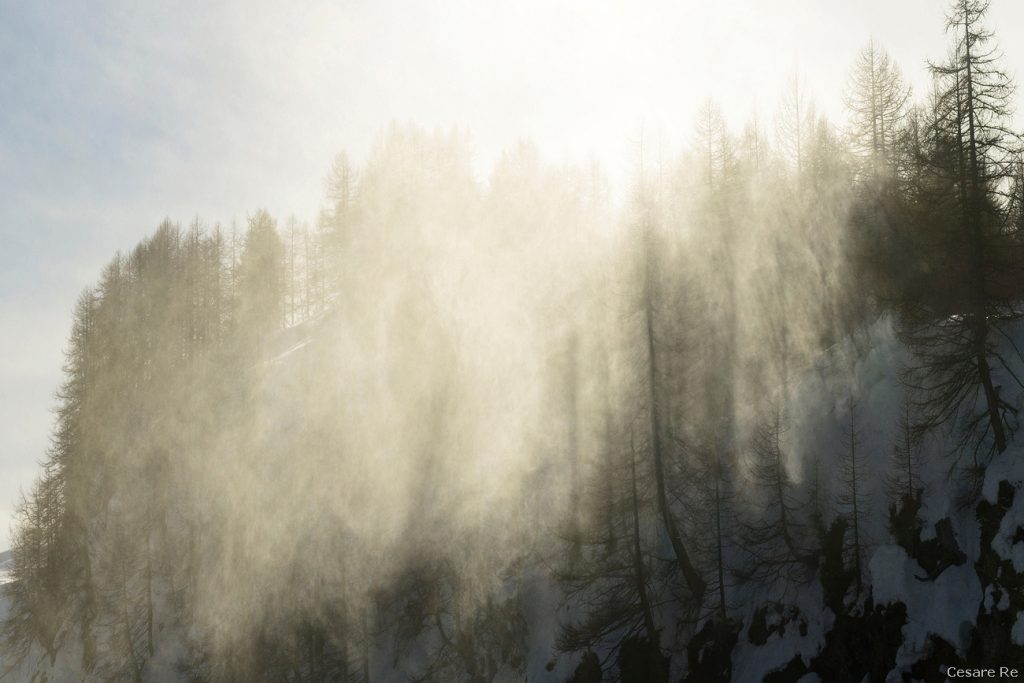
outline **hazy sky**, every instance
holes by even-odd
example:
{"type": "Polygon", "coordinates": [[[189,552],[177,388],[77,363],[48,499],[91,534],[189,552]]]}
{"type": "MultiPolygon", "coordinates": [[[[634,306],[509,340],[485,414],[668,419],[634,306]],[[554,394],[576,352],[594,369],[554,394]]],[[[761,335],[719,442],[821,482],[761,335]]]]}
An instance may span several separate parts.
{"type": "MultiPolygon", "coordinates": [[[[599,159],[614,182],[626,177],[639,132],[673,150],[688,140],[696,107],[709,96],[718,102],[735,128],[756,109],[767,123],[787,79],[798,69],[820,108],[839,118],[841,89],[856,51],[872,36],[891,52],[912,82],[923,84],[925,58],[943,56],[945,0],[667,0],[663,2],[583,0],[438,0],[431,2],[212,2],[145,3],[0,1],[0,391],[0,549],[6,547],[9,516],[20,489],[29,487],[47,445],[64,346],[74,299],[118,248],[129,249],[167,216],[185,222],[197,213],[207,221],[244,219],[247,211],[266,206],[273,214],[313,218],[320,203],[323,176],[335,153],[345,148],[360,160],[378,131],[392,119],[442,127],[463,126],[472,132],[482,177],[503,148],[523,137],[533,138],[552,161],[599,159]]],[[[992,20],[1011,72],[1024,75],[1024,1],[993,0],[992,20]]]]}

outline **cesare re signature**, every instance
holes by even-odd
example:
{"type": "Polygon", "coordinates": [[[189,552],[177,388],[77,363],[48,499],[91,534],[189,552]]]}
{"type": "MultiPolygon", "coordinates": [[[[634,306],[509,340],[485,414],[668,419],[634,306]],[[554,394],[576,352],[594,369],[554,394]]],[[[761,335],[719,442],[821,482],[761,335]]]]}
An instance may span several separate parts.
{"type": "Polygon", "coordinates": [[[1020,677],[1020,673],[1019,669],[1003,666],[995,668],[971,668],[949,667],[946,670],[947,677],[951,679],[958,679],[999,678],[1007,678],[1014,679],[1020,677]]]}

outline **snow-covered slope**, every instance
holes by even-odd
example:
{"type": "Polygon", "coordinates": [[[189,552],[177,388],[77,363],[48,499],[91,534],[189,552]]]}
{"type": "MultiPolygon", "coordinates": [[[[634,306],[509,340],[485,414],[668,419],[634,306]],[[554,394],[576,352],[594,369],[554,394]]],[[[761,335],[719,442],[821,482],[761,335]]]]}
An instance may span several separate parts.
{"type": "MultiPolygon", "coordinates": [[[[941,680],[946,666],[984,663],[978,657],[992,658],[992,665],[1016,665],[1024,644],[1024,454],[1022,444],[1016,443],[989,463],[980,494],[965,497],[966,482],[948,476],[950,440],[939,434],[926,444],[925,493],[918,516],[920,528],[914,548],[897,542],[889,529],[889,500],[884,489],[902,394],[898,373],[907,356],[888,319],[881,319],[856,340],[836,347],[817,364],[801,371],[791,393],[793,413],[798,416],[789,466],[795,480],[808,475],[805,466],[812,454],[823,459],[826,471],[838,471],[850,397],[855,399],[861,425],[870,503],[864,522],[866,542],[865,577],[868,587],[860,599],[848,602],[839,614],[826,604],[825,588],[818,578],[780,590],[778,586],[738,589],[734,618],[743,622],[731,653],[733,680],[782,682],[848,680],[922,681],[941,680]],[[945,553],[936,565],[926,553],[945,553]]],[[[528,681],[565,681],[579,662],[579,654],[556,655],[552,652],[558,624],[558,588],[541,567],[525,567],[518,583],[526,627],[528,681]]],[[[322,321],[313,321],[287,330],[273,354],[272,366],[287,366],[313,350],[322,321]]],[[[174,680],[180,637],[167,633],[164,643],[147,670],[146,680],[174,680]]],[[[68,663],[76,660],[76,647],[70,642],[53,667],[40,663],[49,681],[82,680],[68,663]]],[[[393,670],[377,670],[374,680],[404,680],[409,672],[396,665],[393,670]]],[[[838,495],[836,476],[824,496],[833,502],[838,495]]],[[[673,682],[685,673],[685,663],[674,662],[673,682]]],[[[0,553],[0,578],[10,556],[0,553]]]]}
{"type": "Polygon", "coordinates": [[[4,583],[8,580],[8,576],[13,564],[12,551],[7,550],[0,552],[0,584],[4,583]]]}
{"type": "MultiPolygon", "coordinates": [[[[925,490],[917,516],[919,530],[911,541],[898,542],[889,528],[890,500],[884,492],[902,391],[898,375],[908,353],[895,336],[891,321],[884,319],[875,324],[857,346],[833,349],[829,362],[805,373],[795,393],[800,403],[802,445],[798,451],[840,454],[843,416],[838,376],[852,366],[853,381],[848,390],[856,400],[862,426],[871,502],[867,517],[867,592],[858,604],[849,605],[839,617],[821,600],[822,582],[818,579],[779,601],[768,593],[752,596],[744,615],[744,626],[732,654],[734,680],[804,681],[829,680],[944,681],[946,666],[1021,665],[1024,641],[1024,494],[1024,444],[1015,443],[988,464],[980,497],[961,470],[952,469],[952,436],[937,434],[924,444],[926,465],[921,473],[925,490]],[[751,625],[761,610],[759,630],[751,625]]],[[[1012,401],[1020,408],[1021,395],[1012,401]]]]}
{"type": "MultiPolygon", "coordinates": [[[[0,552],[0,622],[2,622],[7,618],[8,608],[8,604],[4,594],[4,585],[9,581],[12,562],[12,554],[10,550],[0,552]]],[[[2,650],[0,652],[0,673],[5,669],[2,650]]]]}

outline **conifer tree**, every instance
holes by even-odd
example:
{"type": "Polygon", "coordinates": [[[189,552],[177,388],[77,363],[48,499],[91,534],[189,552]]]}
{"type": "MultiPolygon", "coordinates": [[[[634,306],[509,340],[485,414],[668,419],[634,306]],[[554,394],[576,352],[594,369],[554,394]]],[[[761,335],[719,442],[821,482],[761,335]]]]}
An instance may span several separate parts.
{"type": "Polygon", "coordinates": [[[838,501],[840,511],[848,523],[851,535],[847,551],[850,556],[855,586],[859,595],[863,587],[865,549],[867,541],[864,524],[870,501],[867,490],[865,465],[864,464],[856,404],[851,397],[848,406],[848,422],[845,432],[844,444],[846,451],[842,462],[841,475],[842,488],[838,501]]]}
{"type": "Polygon", "coordinates": [[[947,17],[947,28],[955,41],[948,60],[930,66],[938,84],[927,156],[924,161],[930,172],[918,191],[935,236],[925,245],[936,266],[944,269],[940,280],[931,283],[929,299],[910,302],[903,318],[902,335],[916,354],[905,378],[917,395],[918,428],[924,432],[957,423],[961,435],[957,451],[971,454],[973,467],[980,466],[979,455],[1005,450],[1010,436],[1008,418],[1016,411],[1003,396],[994,376],[994,365],[1019,386],[1020,382],[998,345],[1006,338],[1006,325],[1020,317],[1013,297],[1022,266],[1001,256],[1007,248],[1007,190],[1020,137],[1008,128],[1012,83],[999,65],[999,54],[992,44],[993,34],[983,26],[988,8],[987,0],[955,0],[947,17]]]}

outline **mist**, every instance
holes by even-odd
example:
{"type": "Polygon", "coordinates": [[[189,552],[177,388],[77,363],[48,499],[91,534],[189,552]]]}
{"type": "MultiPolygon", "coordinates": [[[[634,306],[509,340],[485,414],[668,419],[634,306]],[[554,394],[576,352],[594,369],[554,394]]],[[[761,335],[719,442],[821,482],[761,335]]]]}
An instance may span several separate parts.
{"type": "MultiPolygon", "coordinates": [[[[13,680],[208,681],[640,681],[921,679],[1024,656],[1018,559],[1018,413],[1024,405],[1020,346],[1024,168],[1011,74],[1002,67],[1000,5],[967,0],[926,12],[937,28],[926,77],[899,63],[908,45],[843,32],[852,46],[840,76],[819,64],[792,69],[788,48],[766,45],[761,66],[752,46],[640,109],[611,101],[673,90],[656,56],[665,28],[639,58],[614,60],[599,47],[618,19],[638,36],[676,16],[670,9],[509,10],[503,39],[488,42],[476,9],[448,27],[446,9],[319,9],[296,22],[321,38],[291,54],[276,46],[263,84],[297,99],[213,146],[232,161],[218,184],[172,187],[168,207],[194,202],[112,256],[76,298],[54,401],[53,425],[35,481],[18,502],[0,601],[0,678],[13,680]],[[456,40],[396,102],[399,121],[352,119],[349,149],[327,153],[327,110],[297,114],[329,76],[322,64],[291,85],[292,76],[330,44],[320,35],[338,14],[370,26],[384,18],[403,27],[384,38],[398,68],[450,31],[456,40]],[[250,189],[225,193],[252,205],[243,218],[218,220],[219,189],[245,181],[243,146],[300,121],[317,122],[281,174],[316,179],[316,192],[265,176],[250,189]],[[438,94],[422,105],[412,103],[432,83],[442,94],[481,81],[506,116],[476,116],[438,94]],[[508,70],[520,57],[561,74],[532,90],[508,70]],[[537,20],[541,53],[508,45],[537,20]],[[587,24],[562,45],[545,33],[585,15],[587,24]],[[394,47],[418,17],[432,39],[394,47]],[[577,47],[603,78],[580,76],[569,49],[577,47]],[[772,91],[749,85],[770,64],[772,91]],[[686,118],[688,127],[665,129],[663,116],[686,118]],[[612,113],[583,115],[601,100],[612,113]],[[445,66],[466,80],[429,73],[445,66]]],[[[231,38],[277,35],[271,9],[246,24],[229,4],[216,10],[231,38]]],[[[752,32],[748,19],[703,11],[710,32],[681,51],[684,57],[730,25],[752,32]]],[[[810,51],[848,11],[815,9],[819,35],[782,42],[810,51]]],[[[227,63],[214,82],[266,63],[254,47],[227,63]]],[[[90,31],[137,26],[140,17],[120,8],[90,31]]],[[[349,59],[345,72],[369,92],[370,69],[349,59]]],[[[756,10],[778,27],[794,9],[756,10]]]]}

